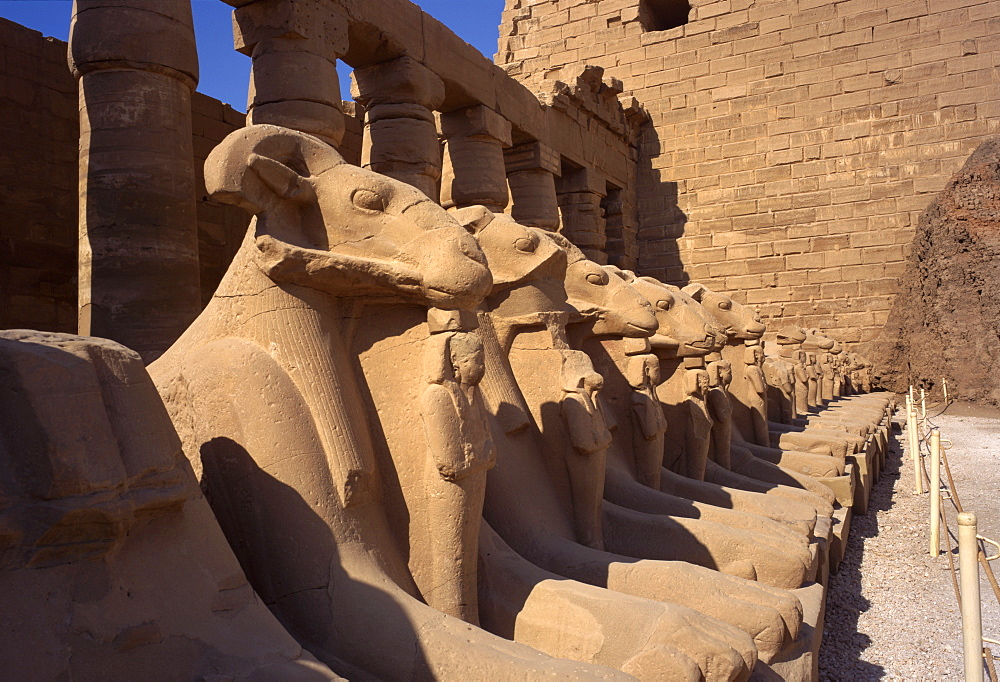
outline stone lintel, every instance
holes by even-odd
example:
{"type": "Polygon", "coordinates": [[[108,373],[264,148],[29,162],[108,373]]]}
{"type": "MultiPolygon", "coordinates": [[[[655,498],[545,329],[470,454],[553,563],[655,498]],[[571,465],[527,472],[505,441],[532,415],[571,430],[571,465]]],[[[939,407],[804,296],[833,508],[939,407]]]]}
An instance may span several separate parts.
{"type": "Polygon", "coordinates": [[[512,143],[512,130],[511,123],[505,118],[488,107],[483,105],[477,105],[439,114],[439,120],[440,130],[445,138],[450,139],[458,137],[484,137],[498,141],[504,147],[510,147],[512,143]]]}
{"type": "Polygon", "coordinates": [[[355,70],[352,75],[352,97],[368,110],[381,105],[406,103],[419,105],[431,110],[438,108],[445,99],[445,83],[434,73],[415,59],[404,56],[396,59],[355,70]]]}
{"type": "Polygon", "coordinates": [[[322,56],[332,62],[347,52],[349,45],[348,31],[350,20],[336,5],[315,0],[257,0],[249,3],[238,4],[233,14],[234,43],[237,51],[252,57],[257,46],[266,41],[292,41],[303,44],[296,49],[322,56]]]}
{"type": "Polygon", "coordinates": [[[512,173],[529,170],[544,170],[556,176],[560,176],[562,171],[561,166],[561,156],[555,149],[539,141],[518,145],[505,150],[505,161],[507,172],[512,173]]]}
{"type": "Polygon", "coordinates": [[[603,197],[607,196],[607,181],[604,175],[590,168],[583,167],[563,174],[557,181],[557,190],[558,194],[579,193],[590,193],[603,197]]]}

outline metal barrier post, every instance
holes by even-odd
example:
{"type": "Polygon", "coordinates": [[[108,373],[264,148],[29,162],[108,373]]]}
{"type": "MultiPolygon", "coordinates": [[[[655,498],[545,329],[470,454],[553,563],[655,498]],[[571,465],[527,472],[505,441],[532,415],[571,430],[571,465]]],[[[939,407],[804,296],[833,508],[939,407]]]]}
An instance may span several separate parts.
{"type": "Polygon", "coordinates": [[[979,548],[977,537],[977,519],[974,513],[963,512],[958,514],[958,535],[961,590],[961,603],[965,682],[982,682],[984,678],[983,671],[983,650],[980,591],[978,558],[979,548]]]}
{"type": "Polygon", "coordinates": [[[942,377],[942,384],[943,388],[944,400],[945,407],[947,407],[949,403],[947,381],[946,377],[942,377]]]}
{"type": "Polygon", "coordinates": [[[931,430],[930,437],[930,535],[929,551],[932,558],[938,557],[940,550],[940,508],[941,500],[940,485],[941,441],[939,428],[935,427],[931,430]]]}

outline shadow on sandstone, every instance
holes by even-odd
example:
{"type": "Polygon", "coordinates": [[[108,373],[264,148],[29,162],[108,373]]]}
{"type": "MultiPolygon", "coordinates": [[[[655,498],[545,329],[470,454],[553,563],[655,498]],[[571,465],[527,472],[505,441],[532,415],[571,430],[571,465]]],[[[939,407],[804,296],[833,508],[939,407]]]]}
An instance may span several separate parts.
{"type": "Polygon", "coordinates": [[[648,122],[642,128],[640,141],[641,149],[638,162],[638,200],[640,217],[639,234],[640,249],[638,267],[638,274],[649,275],[676,286],[684,286],[691,282],[691,277],[685,270],[677,240],[684,235],[688,218],[679,205],[679,183],[661,180],[661,170],[653,167],[653,159],[660,157],[660,140],[653,125],[648,122]]]}
{"type": "Polygon", "coordinates": [[[338,559],[337,543],[325,520],[313,512],[313,508],[297,491],[274,478],[259,466],[242,446],[228,438],[220,437],[205,443],[200,450],[204,469],[203,488],[215,515],[252,586],[279,621],[303,647],[338,673],[353,679],[371,678],[371,672],[329,650],[329,642],[317,640],[316,633],[329,633],[331,621],[348,630],[369,631],[383,641],[398,641],[401,648],[412,642],[412,670],[427,675],[431,669],[414,626],[392,596],[375,585],[352,578],[338,559]],[[275,577],[269,566],[275,558],[272,549],[255,538],[267,537],[246,521],[246,509],[259,518],[272,513],[299,520],[296,532],[305,555],[331,558],[329,564],[309,561],[297,562],[297,575],[275,577]],[[261,499],[276,503],[281,510],[261,507],[261,499]]]}

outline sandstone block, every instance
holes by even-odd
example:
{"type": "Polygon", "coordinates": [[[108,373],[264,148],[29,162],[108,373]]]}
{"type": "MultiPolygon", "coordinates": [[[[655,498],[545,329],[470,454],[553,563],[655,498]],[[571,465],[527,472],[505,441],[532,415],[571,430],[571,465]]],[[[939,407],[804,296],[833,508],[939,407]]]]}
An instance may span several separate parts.
{"type": "Polygon", "coordinates": [[[298,48],[324,58],[332,62],[346,53],[349,43],[347,18],[340,10],[330,4],[311,0],[256,0],[250,3],[243,3],[233,12],[233,30],[236,50],[251,57],[259,44],[279,39],[298,44],[298,48]]]}
{"type": "Polygon", "coordinates": [[[404,103],[417,104],[431,110],[437,109],[444,100],[445,94],[444,83],[437,75],[411,57],[401,57],[391,61],[357,69],[352,73],[352,97],[369,109],[379,105],[404,103]]]}

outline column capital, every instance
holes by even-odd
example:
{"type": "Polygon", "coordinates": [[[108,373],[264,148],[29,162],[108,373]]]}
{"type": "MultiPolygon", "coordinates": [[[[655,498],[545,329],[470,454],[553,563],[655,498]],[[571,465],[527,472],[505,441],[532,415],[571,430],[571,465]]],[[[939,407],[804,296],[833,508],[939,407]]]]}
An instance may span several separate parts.
{"type": "Polygon", "coordinates": [[[190,4],[189,0],[165,0],[155,3],[155,11],[146,0],[120,0],[114,3],[98,0],[77,0],[73,7],[73,18],[69,40],[69,66],[77,78],[94,71],[106,69],[122,69],[158,73],[172,77],[184,83],[192,91],[196,88],[199,76],[199,66],[190,4]]]}

